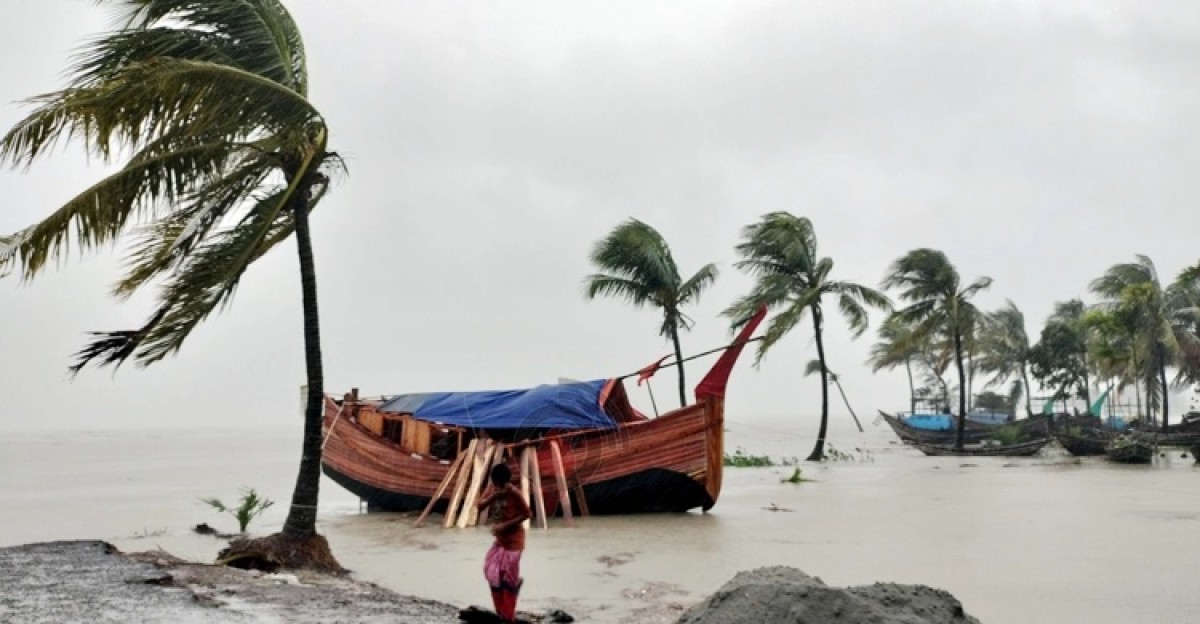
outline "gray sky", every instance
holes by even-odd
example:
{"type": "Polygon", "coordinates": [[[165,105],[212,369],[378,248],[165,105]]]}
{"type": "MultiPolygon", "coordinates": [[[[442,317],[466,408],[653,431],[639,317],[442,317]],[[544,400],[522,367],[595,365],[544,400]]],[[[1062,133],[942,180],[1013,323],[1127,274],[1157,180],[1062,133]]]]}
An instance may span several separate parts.
{"type": "MultiPolygon", "coordinates": [[[[566,377],[596,378],[629,372],[668,352],[654,312],[581,297],[589,247],[614,225],[633,215],[663,232],[685,272],[716,261],[724,274],[691,314],[698,322],[684,349],[699,352],[729,337],[719,311],[749,286],[731,267],[741,228],[766,212],[784,209],[813,219],[823,253],[836,260],[835,277],[877,286],[891,261],[916,246],[943,249],[967,280],[986,274],[996,281],[979,303],[989,310],[1012,298],[1035,336],[1055,300],[1088,296],[1086,284],[1108,266],[1146,252],[1167,279],[1198,259],[1200,135],[1200,5],[1172,2],[605,2],[456,3],[292,0],[288,3],[306,36],[313,99],[332,127],[331,147],[345,156],[351,170],[313,218],[328,390],[358,386],[366,393],[522,387],[566,377]]],[[[86,254],[28,284],[0,281],[0,430],[297,423],[303,370],[298,280],[293,246],[280,247],[250,271],[230,308],[197,330],[179,355],[149,369],[90,370],[70,382],[65,369],[89,330],[127,329],[144,321],[149,297],[118,303],[105,295],[120,269],[120,252],[86,254]]],[[[106,10],[79,0],[7,1],[0,25],[0,129],[10,128],[26,111],[17,100],[61,86],[62,72],[75,46],[107,25],[106,10]]],[[[820,384],[799,374],[815,352],[809,331],[801,331],[753,370],[746,359],[730,384],[729,417],[734,421],[816,421],[820,384]]],[[[26,172],[0,170],[0,231],[11,232],[36,221],[103,174],[70,146],[26,172]]],[[[828,356],[861,416],[907,403],[903,371],[874,375],[862,364],[875,332],[853,343],[839,318],[829,320],[828,356]]],[[[659,403],[672,404],[673,377],[655,377],[659,403]]]]}

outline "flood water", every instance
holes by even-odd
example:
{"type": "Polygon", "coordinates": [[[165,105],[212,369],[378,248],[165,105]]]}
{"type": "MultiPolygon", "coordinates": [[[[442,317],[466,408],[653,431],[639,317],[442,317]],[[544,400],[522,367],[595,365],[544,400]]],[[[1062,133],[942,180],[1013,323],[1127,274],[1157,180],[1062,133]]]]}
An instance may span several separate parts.
{"type": "MultiPolygon", "coordinates": [[[[1075,460],[1056,448],[1034,458],[927,458],[897,442],[886,426],[866,423],[867,434],[835,425],[832,443],[856,459],[801,466],[808,483],[783,484],[791,468],[727,469],[722,497],[711,513],[587,518],[570,530],[557,521],[548,531],[532,530],[522,568],[526,581],[522,605],[530,609],[561,608],[588,621],[672,621],[682,609],[714,590],[737,571],[765,565],[791,565],[839,586],[883,581],[926,584],[950,591],[984,623],[1192,621],[1200,607],[1194,569],[1200,554],[1200,468],[1176,450],[1147,467],[1116,466],[1099,459],[1075,460]]],[[[0,442],[0,546],[59,539],[103,538],[128,551],[162,548],[188,558],[211,561],[222,542],[190,531],[200,521],[229,532],[237,526],[199,501],[203,497],[235,498],[243,485],[280,502],[250,526],[253,533],[270,533],[282,524],[299,454],[299,429],[291,430],[122,431],[8,434],[0,442]]],[[[443,530],[437,524],[414,530],[409,515],[360,513],[356,498],[326,479],[322,490],[321,525],[340,561],[362,578],[395,590],[463,605],[490,603],[479,567],[490,538],[485,529],[443,530]]],[[[807,454],[812,438],[808,428],[730,422],[727,446],[776,457],[807,454]]]]}

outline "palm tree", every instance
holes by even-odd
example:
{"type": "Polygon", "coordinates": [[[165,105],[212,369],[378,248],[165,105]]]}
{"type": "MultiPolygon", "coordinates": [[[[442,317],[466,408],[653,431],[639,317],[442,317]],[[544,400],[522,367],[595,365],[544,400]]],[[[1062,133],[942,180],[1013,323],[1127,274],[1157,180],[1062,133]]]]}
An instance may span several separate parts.
{"type": "Polygon", "coordinates": [[[821,422],[817,440],[807,461],[823,460],[828,423],[829,373],[823,340],[824,318],[823,298],[828,295],[836,298],[838,309],[846,318],[855,338],[867,329],[869,321],[867,306],[885,310],[891,305],[886,296],[873,289],[849,282],[830,280],[833,259],[819,257],[814,229],[809,219],[784,212],[773,212],[763,216],[760,221],[743,229],[743,241],[736,248],[742,258],[735,266],[756,278],[751,292],[737,301],[724,312],[738,324],[748,319],[763,305],[783,310],[771,320],[757,353],[757,363],[776,344],[802,321],[807,312],[811,316],[821,374],[822,398],[821,422]]]}
{"type": "Polygon", "coordinates": [[[105,162],[124,161],[119,170],[89,187],[35,225],[0,240],[0,273],[16,267],[27,279],[35,277],[49,262],[65,258],[71,242],[85,249],[114,244],[138,222],[127,273],[113,290],[122,299],[154,281],[159,286],[156,307],[145,324],[134,330],[96,333],[71,368],[76,372],[89,364],[118,366],[130,358],[143,367],[179,350],[194,328],[212,312],[228,304],[247,267],[294,234],[297,244],[301,280],[308,391],[303,452],[291,506],[279,542],[308,540],[313,558],[280,564],[299,566],[315,561],[337,567],[315,525],[320,474],[323,385],[315,276],[308,215],[324,196],[341,159],[327,149],[326,121],[307,98],[308,81],[305,51],[298,27],[279,0],[112,0],[118,7],[118,29],[89,43],[70,71],[68,87],[30,100],[38,107],[0,139],[0,162],[27,167],[62,139],[79,138],[89,153],[105,162]]]}
{"type": "Polygon", "coordinates": [[[871,364],[873,374],[885,369],[893,369],[901,364],[905,365],[910,393],[910,412],[915,412],[916,394],[913,373],[913,359],[921,360],[921,346],[914,338],[911,328],[893,314],[888,317],[878,330],[879,339],[870,349],[868,363],[871,364]]]}
{"type": "Polygon", "coordinates": [[[1106,298],[1105,306],[1132,310],[1137,323],[1134,343],[1135,359],[1143,364],[1138,376],[1146,383],[1146,395],[1147,409],[1152,413],[1161,405],[1163,431],[1167,430],[1169,415],[1167,368],[1183,364],[1187,353],[1195,351],[1200,341],[1194,333],[1196,310],[1186,272],[1183,280],[1164,288],[1159,279],[1155,266],[1149,256],[1137,255],[1136,262],[1113,265],[1103,275],[1092,282],[1091,290],[1106,298]]]}
{"type": "Polygon", "coordinates": [[[980,316],[979,312],[970,300],[974,295],[990,286],[991,278],[983,277],[964,287],[958,272],[942,251],[921,248],[911,251],[896,261],[884,281],[884,288],[900,288],[900,299],[909,305],[896,313],[902,322],[912,325],[918,337],[935,335],[940,332],[952,338],[954,356],[959,378],[959,416],[955,448],[962,449],[965,423],[967,381],[964,366],[964,342],[973,335],[980,316]]]}
{"type": "Polygon", "coordinates": [[[1025,397],[1027,416],[1032,416],[1031,395],[1031,387],[1029,382],[1028,369],[1032,350],[1025,327],[1024,316],[1012,301],[1007,301],[1003,308],[987,314],[984,318],[980,339],[981,354],[978,360],[979,367],[984,372],[990,374],[989,387],[1007,383],[1011,377],[1015,379],[1025,397]]]}
{"type": "Polygon", "coordinates": [[[636,219],[631,219],[615,227],[605,238],[597,243],[591,255],[591,261],[602,272],[590,275],[585,280],[585,293],[590,300],[602,295],[625,299],[637,307],[649,305],[662,309],[663,318],[659,334],[672,340],[678,371],[678,381],[681,407],[687,404],[682,350],[679,335],[680,329],[690,329],[692,322],[681,310],[683,306],[697,302],[702,294],[716,279],[718,271],[714,263],[706,264],[686,280],[682,279],[667,243],[654,228],[636,219]]]}

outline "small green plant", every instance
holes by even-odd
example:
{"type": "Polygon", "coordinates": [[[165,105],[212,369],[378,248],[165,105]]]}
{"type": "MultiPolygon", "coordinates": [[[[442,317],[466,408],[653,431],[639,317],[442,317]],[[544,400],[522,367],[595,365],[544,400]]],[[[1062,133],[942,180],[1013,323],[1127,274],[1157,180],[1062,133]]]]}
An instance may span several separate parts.
{"type": "Polygon", "coordinates": [[[752,455],[748,454],[739,446],[732,455],[728,453],[724,454],[723,463],[725,466],[736,467],[769,467],[775,465],[768,455],[752,455]]]}
{"type": "Polygon", "coordinates": [[[253,488],[243,488],[240,503],[237,507],[229,507],[216,498],[202,499],[202,501],[222,513],[228,513],[234,517],[239,524],[239,532],[245,533],[250,521],[261,514],[275,503],[266,497],[260,497],[253,488]]]}
{"type": "Polygon", "coordinates": [[[781,479],[781,483],[788,483],[797,484],[810,481],[810,479],[804,477],[802,471],[799,467],[795,467],[791,476],[781,479]]]}
{"type": "Polygon", "coordinates": [[[873,463],[874,459],[869,452],[861,448],[855,448],[853,453],[842,451],[831,444],[826,443],[825,455],[821,461],[826,462],[840,461],[851,462],[873,463]]]}

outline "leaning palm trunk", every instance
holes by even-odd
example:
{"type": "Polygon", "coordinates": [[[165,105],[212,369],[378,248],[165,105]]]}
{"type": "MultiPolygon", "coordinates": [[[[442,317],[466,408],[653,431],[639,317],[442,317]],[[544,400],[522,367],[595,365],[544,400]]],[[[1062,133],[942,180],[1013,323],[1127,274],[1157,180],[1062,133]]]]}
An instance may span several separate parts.
{"type": "Polygon", "coordinates": [[[828,373],[823,345],[821,314],[820,309],[814,308],[812,312],[816,344],[820,366],[822,396],[821,419],[817,440],[812,451],[805,461],[821,461],[824,457],[824,447],[827,433],[829,402],[828,397],[828,373]]]}
{"type": "Polygon", "coordinates": [[[910,414],[915,413],[915,389],[910,358],[906,357],[905,362],[906,369],[910,391],[910,414]]]}
{"type": "Polygon", "coordinates": [[[678,382],[678,387],[681,407],[687,407],[686,390],[686,385],[682,352],[681,345],[678,334],[678,321],[674,321],[674,323],[671,327],[670,332],[673,344],[677,366],[678,382]]]}
{"type": "Polygon", "coordinates": [[[307,189],[303,187],[293,204],[301,282],[307,389],[302,455],[291,506],[282,531],[288,536],[307,537],[316,534],[316,515],[320,484],[323,402],[323,372],[320,339],[316,279],[308,217],[307,189]]]}
{"type": "Polygon", "coordinates": [[[966,374],[964,369],[962,349],[962,336],[957,326],[954,331],[954,338],[956,365],[959,377],[959,407],[958,424],[956,434],[955,447],[958,451],[963,449],[964,441],[966,406],[966,374]]]}
{"type": "Polygon", "coordinates": [[[1028,418],[1033,418],[1033,413],[1031,403],[1031,387],[1029,381],[1028,373],[1026,364],[1023,361],[1021,365],[1021,370],[1023,386],[1023,390],[1025,395],[1026,409],[1028,418]]]}
{"type": "Polygon", "coordinates": [[[1162,399],[1162,432],[1167,434],[1168,428],[1168,384],[1165,363],[1159,365],[1159,380],[1161,385],[1162,399]]]}

